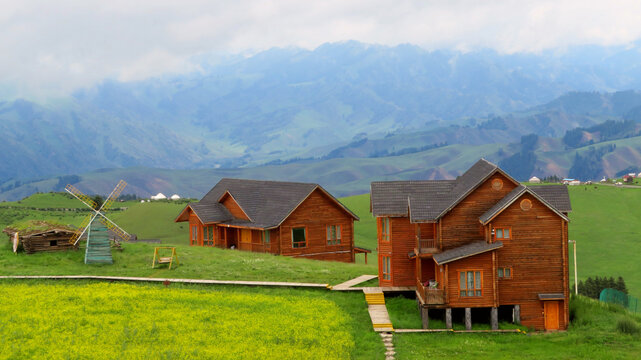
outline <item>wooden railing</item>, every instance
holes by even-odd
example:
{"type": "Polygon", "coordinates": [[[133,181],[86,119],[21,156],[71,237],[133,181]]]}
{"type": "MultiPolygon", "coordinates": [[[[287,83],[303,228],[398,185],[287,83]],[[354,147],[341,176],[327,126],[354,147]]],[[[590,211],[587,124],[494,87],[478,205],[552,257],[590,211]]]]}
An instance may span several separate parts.
{"type": "Polygon", "coordinates": [[[418,239],[418,249],[420,253],[434,253],[439,252],[436,241],[435,239],[418,239]]]}
{"type": "Polygon", "coordinates": [[[443,289],[435,289],[424,286],[418,278],[416,281],[417,292],[418,291],[421,297],[424,304],[432,305],[445,304],[445,293],[443,289]]]}

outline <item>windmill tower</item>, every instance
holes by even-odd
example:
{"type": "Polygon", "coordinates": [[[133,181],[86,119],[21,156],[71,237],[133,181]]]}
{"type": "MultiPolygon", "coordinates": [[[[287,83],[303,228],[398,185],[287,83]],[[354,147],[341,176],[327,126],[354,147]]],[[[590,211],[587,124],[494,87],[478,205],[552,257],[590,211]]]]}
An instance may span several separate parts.
{"type": "Polygon", "coordinates": [[[97,209],[97,204],[89,197],[70,184],[65,187],[66,191],[75,197],[92,210],[92,211],[83,221],[69,242],[75,245],[86,232],[87,234],[87,243],[85,257],[85,264],[92,263],[105,263],[112,264],[113,260],[111,255],[111,251],[108,231],[110,230],[120,238],[125,241],[129,241],[130,235],[111,220],[105,216],[105,212],[109,210],[115,201],[125,188],[127,184],[121,180],[99,209],[97,209]]]}

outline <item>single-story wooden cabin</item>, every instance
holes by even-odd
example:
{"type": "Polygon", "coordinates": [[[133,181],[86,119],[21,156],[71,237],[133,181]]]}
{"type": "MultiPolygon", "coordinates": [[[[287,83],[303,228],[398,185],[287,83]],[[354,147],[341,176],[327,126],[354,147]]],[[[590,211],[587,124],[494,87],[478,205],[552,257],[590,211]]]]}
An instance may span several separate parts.
{"type": "Polygon", "coordinates": [[[31,254],[37,252],[45,252],[64,251],[72,249],[77,249],[77,245],[74,245],[69,242],[76,230],[69,227],[50,224],[43,222],[38,222],[32,227],[27,227],[19,230],[9,226],[2,231],[9,236],[9,241],[13,241],[14,237],[18,234],[18,241],[22,246],[27,254],[31,254]]]}
{"type": "Polygon", "coordinates": [[[189,223],[189,241],[192,246],[212,246],[322,260],[330,260],[348,262],[354,262],[354,246],[353,242],[354,220],[360,220],[357,216],[333,196],[318,184],[272,181],[264,181],[224,178],[219,182],[197,203],[189,203],[174,221],[189,223]]]}

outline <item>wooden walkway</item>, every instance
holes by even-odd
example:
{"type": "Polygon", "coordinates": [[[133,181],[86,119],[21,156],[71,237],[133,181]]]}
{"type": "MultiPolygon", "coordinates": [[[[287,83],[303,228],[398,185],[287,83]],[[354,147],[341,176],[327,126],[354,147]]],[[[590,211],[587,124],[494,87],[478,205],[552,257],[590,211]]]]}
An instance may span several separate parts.
{"type": "Polygon", "coordinates": [[[64,276],[0,276],[0,279],[50,279],[54,280],[75,279],[90,279],[95,280],[118,281],[151,282],[189,283],[194,284],[229,285],[261,286],[284,287],[319,288],[328,289],[330,284],[310,283],[287,282],[253,281],[237,281],[217,280],[195,279],[163,278],[135,277],[101,276],[81,275],[68,275],[64,276]]]}
{"type": "Polygon", "coordinates": [[[362,290],[365,295],[366,300],[368,304],[368,310],[374,331],[379,332],[390,332],[394,331],[385,303],[384,295],[380,287],[367,287],[362,290]]]}
{"type": "Polygon", "coordinates": [[[525,332],[519,329],[487,330],[464,330],[442,329],[395,329],[394,331],[397,333],[432,333],[441,332],[464,333],[525,333],[525,332]]]}
{"type": "Polygon", "coordinates": [[[361,287],[352,287],[355,285],[374,279],[378,277],[377,275],[361,275],[361,276],[331,287],[332,290],[341,291],[361,291],[364,289],[361,287]]]}

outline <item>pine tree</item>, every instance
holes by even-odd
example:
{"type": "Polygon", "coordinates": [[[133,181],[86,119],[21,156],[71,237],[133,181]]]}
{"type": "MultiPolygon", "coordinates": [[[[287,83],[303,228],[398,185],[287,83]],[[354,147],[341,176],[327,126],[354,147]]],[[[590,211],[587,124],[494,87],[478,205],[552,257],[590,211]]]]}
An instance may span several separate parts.
{"type": "Polygon", "coordinates": [[[626,294],[628,293],[628,291],[623,278],[620,275],[617,280],[617,285],[616,289],[626,294]]]}

